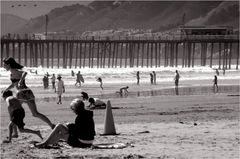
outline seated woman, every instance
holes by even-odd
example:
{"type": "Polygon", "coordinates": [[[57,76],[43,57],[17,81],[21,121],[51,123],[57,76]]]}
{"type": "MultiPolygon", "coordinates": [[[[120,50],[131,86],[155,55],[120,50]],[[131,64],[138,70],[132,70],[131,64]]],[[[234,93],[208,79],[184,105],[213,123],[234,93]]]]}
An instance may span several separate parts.
{"type": "Polygon", "coordinates": [[[43,147],[48,146],[48,145],[57,143],[60,139],[65,140],[70,146],[84,148],[91,147],[93,143],[95,134],[95,126],[93,118],[93,112],[88,110],[85,110],[85,106],[81,99],[76,98],[71,102],[70,107],[77,116],[74,123],[67,124],[66,126],[62,124],[57,124],[48,137],[42,142],[35,145],[38,147],[43,147]]]}

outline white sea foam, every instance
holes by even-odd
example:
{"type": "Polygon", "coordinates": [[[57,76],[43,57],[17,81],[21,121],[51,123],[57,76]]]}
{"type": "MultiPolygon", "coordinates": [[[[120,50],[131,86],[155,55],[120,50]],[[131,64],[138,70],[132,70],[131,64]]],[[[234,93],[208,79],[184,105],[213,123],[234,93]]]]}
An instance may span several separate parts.
{"type": "MultiPolygon", "coordinates": [[[[182,80],[196,80],[213,79],[213,77],[216,73],[216,69],[219,66],[213,66],[213,68],[207,67],[196,66],[193,68],[171,67],[154,67],[152,68],[148,67],[118,68],[76,68],[78,69],[73,68],[69,68],[65,69],[61,68],[57,69],[57,68],[52,69],[50,68],[45,68],[41,67],[34,68],[26,67],[25,69],[28,73],[26,79],[27,85],[32,86],[42,86],[42,79],[44,75],[48,72],[51,76],[53,73],[57,75],[59,74],[62,76],[66,85],[74,85],[76,76],[72,77],[71,74],[72,69],[76,74],[79,70],[85,79],[85,83],[90,84],[100,84],[96,81],[97,77],[101,77],[104,83],[136,83],[136,72],[140,70],[140,77],[141,83],[150,82],[150,73],[155,70],[158,82],[173,81],[175,74],[175,70],[179,70],[180,75],[182,80]],[[33,73],[37,70],[37,74],[33,73]]],[[[231,65],[233,69],[229,70],[226,70],[226,74],[227,75],[223,76],[223,71],[219,70],[220,74],[219,79],[240,79],[240,71],[235,69],[236,67],[235,65],[231,65]]],[[[10,72],[5,70],[4,68],[0,68],[0,74],[1,88],[6,87],[10,83],[9,79],[10,75],[10,72]]]]}

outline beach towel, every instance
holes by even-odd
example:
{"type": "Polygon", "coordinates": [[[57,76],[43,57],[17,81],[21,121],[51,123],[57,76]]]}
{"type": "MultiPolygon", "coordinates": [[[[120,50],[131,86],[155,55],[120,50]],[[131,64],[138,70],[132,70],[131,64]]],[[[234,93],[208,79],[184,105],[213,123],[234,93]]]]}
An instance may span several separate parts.
{"type": "Polygon", "coordinates": [[[102,144],[96,144],[92,145],[92,148],[95,149],[121,149],[125,148],[129,146],[133,147],[133,145],[129,143],[125,144],[126,143],[104,143],[102,144]]]}

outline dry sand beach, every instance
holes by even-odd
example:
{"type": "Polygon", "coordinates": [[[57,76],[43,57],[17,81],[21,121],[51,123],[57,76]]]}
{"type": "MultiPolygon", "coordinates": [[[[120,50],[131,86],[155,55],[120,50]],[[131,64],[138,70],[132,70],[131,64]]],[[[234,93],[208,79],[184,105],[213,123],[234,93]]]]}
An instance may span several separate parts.
{"type": "MultiPolygon", "coordinates": [[[[111,102],[116,131],[121,134],[114,136],[101,136],[104,130],[104,123],[105,109],[94,110],[94,116],[96,131],[95,144],[114,143],[126,143],[127,147],[120,149],[90,149],[72,148],[62,142],[60,142],[58,147],[54,147],[47,149],[41,149],[34,147],[33,143],[40,140],[37,136],[20,133],[18,138],[13,140],[11,144],[2,143],[2,141],[8,134],[8,126],[9,118],[5,102],[1,98],[1,158],[92,158],[96,159],[105,158],[117,159],[128,158],[179,158],[183,159],[187,158],[191,159],[195,158],[238,159],[239,155],[240,136],[239,127],[239,80],[225,80],[219,82],[220,92],[214,94],[212,91],[212,81],[183,81],[179,90],[179,95],[175,95],[172,83],[159,83],[155,86],[148,84],[143,84],[139,86],[135,84],[129,84],[129,96],[121,97],[114,93],[121,85],[104,85],[105,90],[102,93],[98,85],[84,85],[82,90],[87,92],[92,96],[101,98],[104,101],[110,100],[111,102]],[[197,87],[193,86],[197,82],[197,87]]],[[[64,95],[64,101],[62,105],[57,105],[55,95],[51,89],[45,90],[41,87],[33,87],[32,89],[35,94],[39,111],[45,114],[55,123],[60,123],[73,122],[75,117],[69,108],[69,104],[72,99],[80,95],[81,89],[77,87],[68,86],[64,95]]],[[[45,138],[51,130],[48,126],[39,119],[32,117],[27,105],[23,105],[26,112],[25,123],[27,127],[41,130],[42,136],[45,138]]]]}

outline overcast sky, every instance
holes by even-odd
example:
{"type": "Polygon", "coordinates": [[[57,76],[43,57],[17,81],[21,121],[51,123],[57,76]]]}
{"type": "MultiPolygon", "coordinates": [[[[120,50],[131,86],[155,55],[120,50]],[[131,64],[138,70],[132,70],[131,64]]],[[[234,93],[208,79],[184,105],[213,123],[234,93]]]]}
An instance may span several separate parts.
{"type": "Polygon", "coordinates": [[[61,7],[74,4],[87,4],[93,0],[88,0],[80,1],[82,0],[76,1],[64,0],[60,1],[55,0],[49,1],[45,0],[39,1],[15,1],[5,0],[1,0],[1,13],[7,13],[11,14],[16,15],[25,19],[35,18],[35,17],[46,14],[51,10],[55,8],[61,7]]]}

